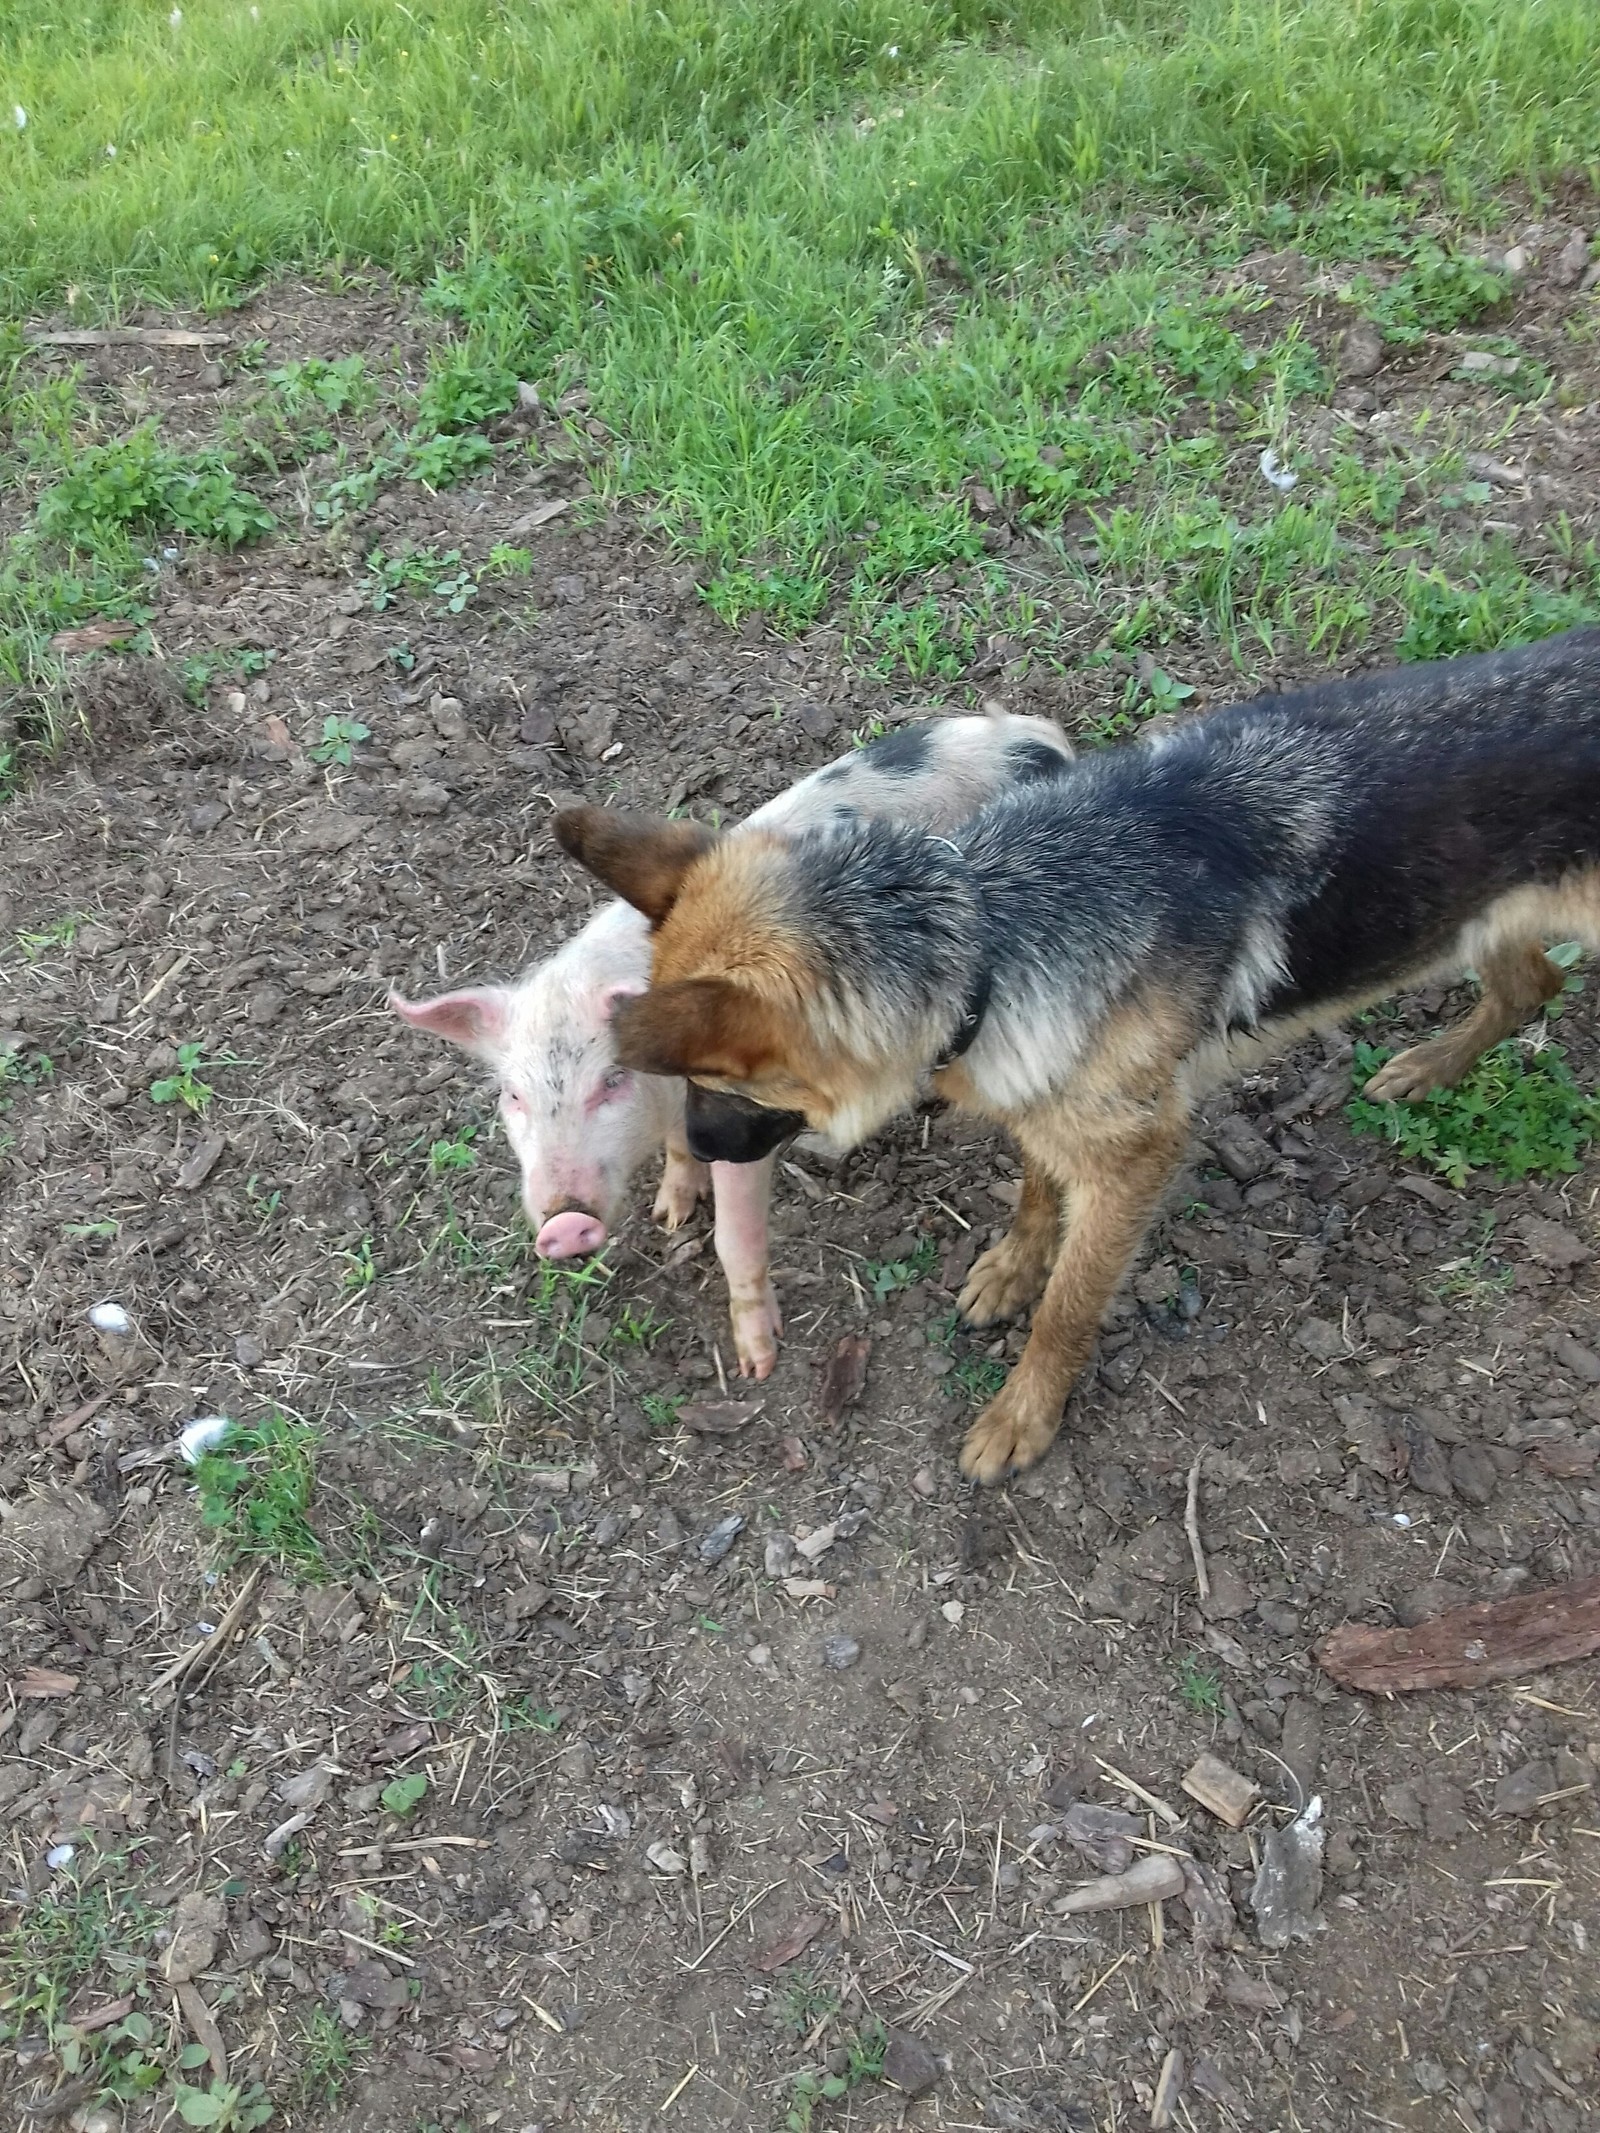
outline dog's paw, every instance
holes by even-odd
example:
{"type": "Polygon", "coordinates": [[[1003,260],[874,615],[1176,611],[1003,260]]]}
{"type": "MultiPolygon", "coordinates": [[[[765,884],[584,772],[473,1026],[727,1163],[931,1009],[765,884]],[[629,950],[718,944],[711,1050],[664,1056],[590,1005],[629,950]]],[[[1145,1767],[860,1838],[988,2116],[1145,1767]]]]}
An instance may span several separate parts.
{"type": "Polygon", "coordinates": [[[770,1376],[776,1364],[779,1340],[783,1331],[781,1311],[775,1292],[769,1280],[758,1295],[730,1298],[730,1312],[740,1377],[761,1381],[770,1376]]]}
{"type": "Polygon", "coordinates": [[[1015,1375],[969,1428],[958,1463],[963,1474],[979,1483],[992,1486],[1038,1462],[1054,1441],[1061,1419],[1062,1403],[1055,1399],[1044,1405],[1026,1391],[1015,1375]]]}
{"type": "Polygon", "coordinates": [[[707,1166],[685,1155],[669,1152],[652,1211],[653,1218],[670,1232],[677,1230],[689,1219],[697,1204],[710,1191],[710,1173],[707,1166]]]}
{"type": "Polygon", "coordinates": [[[982,1326],[1020,1313],[1034,1303],[1041,1293],[1049,1270],[1035,1256],[1018,1253],[1009,1236],[978,1257],[959,1296],[959,1313],[973,1326],[982,1326]]]}
{"type": "Polygon", "coordinates": [[[1448,1042],[1431,1041],[1407,1049],[1390,1060],[1369,1079],[1362,1092],[1366,1099],[1376,1102],[1394,1101],[1411,1102],[1422,1100],[1435,1091],[1454,1086],[1462,1070],[1448,1042]]]}

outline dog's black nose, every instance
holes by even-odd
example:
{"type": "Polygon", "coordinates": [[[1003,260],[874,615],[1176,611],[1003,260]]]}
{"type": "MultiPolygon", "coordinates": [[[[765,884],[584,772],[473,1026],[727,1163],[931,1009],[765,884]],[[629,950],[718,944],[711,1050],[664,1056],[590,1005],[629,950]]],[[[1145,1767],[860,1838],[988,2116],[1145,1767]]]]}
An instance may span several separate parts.
{"type": "Polygon", "coordinates": [[[687,1089],[686,1135],[691,1155],[703,1162],[749,1163],[761,1160],[806,1129],[807,1121],[803,1113],[770,1108],[735,1094],[706,1090],[690,1082],[687,1089]]]}

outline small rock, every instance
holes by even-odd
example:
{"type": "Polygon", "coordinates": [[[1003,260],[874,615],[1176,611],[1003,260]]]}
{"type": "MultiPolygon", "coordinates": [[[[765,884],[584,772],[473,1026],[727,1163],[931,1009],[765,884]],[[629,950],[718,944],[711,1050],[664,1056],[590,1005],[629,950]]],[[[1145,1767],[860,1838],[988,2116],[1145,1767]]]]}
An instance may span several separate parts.
{"type": "Polygon", "coordinates": [[[1232,1114],[1223,1120],[1212,1137],[1212,1144],[1220,1164],[1240,1185],[1253,1182],[1271,1168],[1274,1160],[1273,1151],[1261,1136],[1238,1114],[1232,1114]]]}
{"type": "Polygon", "coordinates": [[[931,2092],[939,2080],[940,2069],[934,2054],[922,2041],[903,2030],[891,2028],[887,2032],[882,2077],[909,2099],[919,2098],[931,2092]]]}
{"type": "Polygon", "coordinates": [[[1275,1635],[1286,1638],[1292,1638],[1300,1635],[1301,1619],[1297,1610],[1287,1604],[1268,1599],[1258,1602],[1255,1610],[1257,1618],[1275,1635]]]}
{"type": "Polygon", "coordinates": [[[1586,231],[1574,228],[1553,266],[1553,277],[1558,287],[1572,288],[1581,282],[1589,265],[1589,241],[1586,231]]]}
{"type": "Polygon", "coordinates": [[[1487,2133],[1522,2133],[1526,2122],[1523,2096],[1511,2083],[1502,2083],[1485,2097],[1484,2116],[1487,2133]]]}
{"type": "Polygon", "coordinates": [[[746,1522],[743,1515],[735,1513],[721,1520],[703,1536],[698,1545],[698,1553],[701,1561],[709,1566],[720,1562],[726,1557],[746,1522]]]}
{"type": "Polygon", "coordinates": [[[1089,1615],[1141,1625],[1162,1609],[1163,1602],[1159,1590],[1126,1572],[1114,1554],[1101,1559],[1084,1590],[1083,1605],[1089,1615]]]}
{"type": "Polygon", "coordinates": [[[330,1996],[364,2009],[402,2009],[410,2004],[412,1995],[403,1977],[394,1976],[375,1958],[357,1963],[348,1970],[336,1972],[328,1985],[330,1996]]]}
{"type": "Polygon", "coordinates": [[[254,1370],[265,1360],[265,1349],[255,1337],[247,1333],[238,1335],[233,1344],[236,1363],[243,1369],[254,1370]]]}
{"type": "Polygon", "coordinates": [[[1370,321],[1358,320],[1339,335],[1336,347],[1336,369],[1341,380],[1360,381],[1371,377],[1383,366],[1384,346],[1381,331],[1370,321]]]}
{"type": "Polygon", "coordinates": [[[215,1956],[217,1941],[225,1923],[225,1908],[221,1898],[197,1892],[188,1892],[179,1898],[174,1914],[170,1940],[163,1959],[163,1972],[170,1984],[188,1983],[210,1966],[215,1956]]]}
{"type": "Polygon", "coordinates": [[[826,1670],[843,1671],[855,1667],[861,1656],[861,1646],[857,1640],[843,1633],[835,1633],[823,1638],[819,1648],[820,1663],[826,1670]]]}
{"type": "Polygon", "coordinates": [[[1479,1444],[1465,1444],[1457,1447],[1450,1453],[1449,1476],[1456,1493],[1466,1502],[1479,1506],[1488,1505],[1499,1486],[1499,1472],[1487,1448],[1479,1444]]]}
{"type": "Polygon", "coordinates": [[[1383,1788],[1380,1797],[1384,1811],[1394,1820],[1406,1828],[1421,1831],[1424,1825],[1424,1810],[1418,1787],[1406,1781],[1383,1788]]]}
{"type": "Polygon", "coordinates": [[[1246,1580],[1230,1558],[1219,1556],[1209,1562],[1210,1597],[1203,1604],[1203,1612],[1209,1620],[1236,1620],[1248,1613],[1255,1603],[1255,1596],[1246,1580]]]}
{"type": "Polygon", "coordinates": [[[1528,247],[1518,244],[1507,249],[1501,262],[1502,271],[1513,278],[1518,278],[1525,274],[1530,264],[1532,256],[1528,247]]]}
{"type": "Polygon", "coordinates": [[[1539,1813],[1541,1799],[1557,1790],[1554,1768],[1548,1760],[1539,1759],[1524,1765],[1500,1779],[1495,1790],[1493,1812],[1496,1817],[1531,1818],[1539,1813]]]}
{"type": "Polygon", "coordinates": [[[198,804],[188,812],[187,821],[188,829],[197,834],[206,834],[218,827],[228,814],[225,804],[215,801],[206,801],[198,804]]]}
{"type": "Polygon", "coordinates": [[[1600,1384],[1600,1355],[1582,1344],[1567,1331],[1556,1331],[1547,1338],[1546,1347],[1556,1362],[1571,1374],[1589,1385],[1600,1384]]]}
{"type": "Polygon", "coordinates": [[[1317,1361],[1326,1362],[1342,1359],[1350,1354],[1350,1344],[1343,1329],[1332,1321],[1312,1315],[1303,1320],[1295,1330],[1293,1337],[1296,1344],[1317,1361]]]}
{"type": "Polygon", "coordinates": [[[1448,1463],[1436,1438],[1419,1423],[1408,1417],[1403,1425],[1409,1456],[1407,1477],[1413,1487],[1424,1493],[1449,1499],[1454,1493],[1448,1463]]]}
{"type": "Polygon", "coordinates": [[[1314,1798],[1292,1824],[1271,1833],[1264,1843],[1262,1861],[1250,1894],[1261,1945],[1279,1950],[1297,1938],[1308,1938],[1324,1925],[1318,1909],[1321,1900],[1324,1835],[1321,1798],[1314,1798]]]}
{"type": "Polygon", "coordinates": [[[1532,1214],[1521,1216],[1515,1225],[1516,1233],[1536,1261],[1550,1269],[1561,1271],[1589,1263],[1594,1256],[1592,1248],[1571,1229],[1532,1214]]]}
{"type": "Polygon", "coordinates": [[[1134,1854],[1132,1839],[1144,1833],[1138,1819],[1121,1811],[1078,1800],[1069,1806],[1059,1826],[1061,1837],[1073,1845],[1100,1873],[1115,1874],[1124,1871],[1132,1862],[1134,1854]]]}
{"type": "Polygon", "coordinates": [[[255,1026],[266,1026],[275,1021],[282,1012],[286,996],[282,986],[266,983],[255,988],[247,998],[245,1010],[247,1020],[255,1026]]]}

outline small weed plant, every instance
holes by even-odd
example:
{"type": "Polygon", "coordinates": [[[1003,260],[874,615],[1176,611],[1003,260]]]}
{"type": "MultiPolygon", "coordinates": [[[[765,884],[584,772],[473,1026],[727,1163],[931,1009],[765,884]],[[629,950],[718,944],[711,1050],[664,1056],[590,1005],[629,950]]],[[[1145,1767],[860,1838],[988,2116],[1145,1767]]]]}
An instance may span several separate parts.
{"type": "Polygon", "coordinates": [[[200,1069],[233,1063],[226,1055],[210,1062],[205,1059],[203,1043],[191,1040],[177,1047],[174,1072],[152,1082],[149,1091],[151,1101],[160,1107],[178,1103],[197,1116],[204,1116],[216,1093],[214,1087],[200,1076],[200,1069]]]}
{"type": "Polygon", "coordinates": [[[330,713],[324,717],[321,737],[309,750],[310,758],[320,765],[352,766],[354,747],[370,738],[370,729],[358,720],[330,713]]]}
{"type": "Polygon", "coordinates": [[[1346,1110],[1354,1131],[1387,1139],[1404,1157],[1435,1171],[1458,1189],[1477,1171],[1485,1168],[1502,1182],[1577,1173],[1584,1153],[1600,1132],[1600,1100],[1577,1085],[1560,1047],[1549,1042],[1531,1053],[1513,1039],[1484,1054],[1455,1089],[1437,1092],[1417,1103],[1371,1102],[1360,1092],[1392,1052],[1366,1043],[1356,1044],[1354,1058],[1355,1094],[1346,1110]]]}

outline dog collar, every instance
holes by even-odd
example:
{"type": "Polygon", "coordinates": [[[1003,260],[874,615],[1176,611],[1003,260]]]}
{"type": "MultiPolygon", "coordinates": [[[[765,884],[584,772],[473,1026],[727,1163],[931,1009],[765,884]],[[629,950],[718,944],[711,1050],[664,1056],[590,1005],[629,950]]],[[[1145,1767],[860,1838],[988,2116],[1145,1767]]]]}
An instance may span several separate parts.
{"type": "Polygon", "coordinates": [[[974,1043],[990,1003],[993,981],[992,972],[984,965],[969,991],[963,1009],[962,1018],[944,1052],[934,1063],[934,1071],[940,1071],[965,1055],[974,1043]]]}
{"type": "MultiPolygon", "coordinates": [[[[932,1071],[941,1071],[968,1052],[975,1040],[989,1006],[993,983],[992,971],[986,959],[969,988],[963,1007],[961,1019],[948,1045],[933,1065],[932,1071]]],[[[970,869],[967,854],[949,838],[936,837],[934,841],[945,846],[957,856],[970,869]]],[[[985,916],[980,899],[978,906],[981,923],[985,916]]]]}

